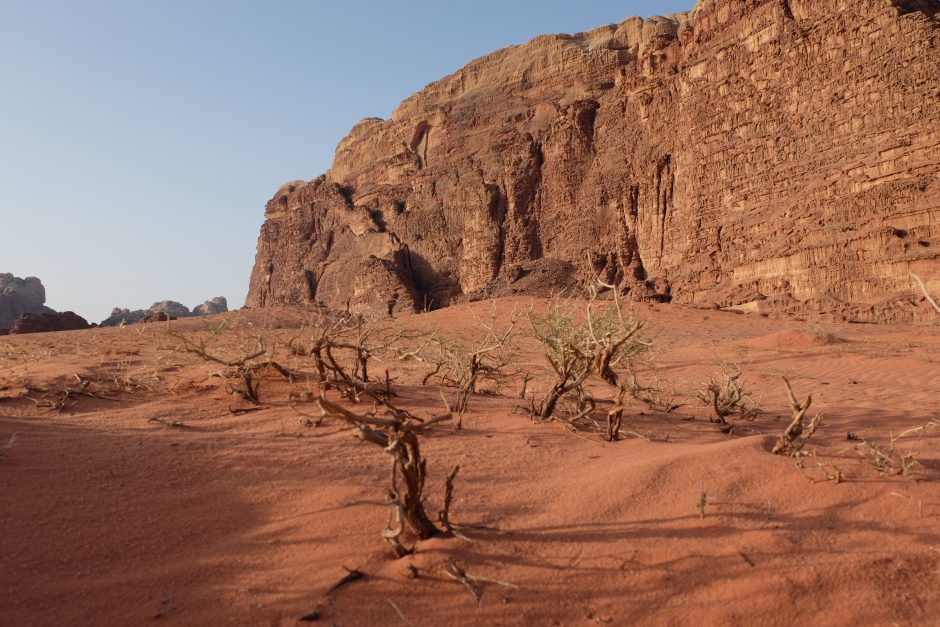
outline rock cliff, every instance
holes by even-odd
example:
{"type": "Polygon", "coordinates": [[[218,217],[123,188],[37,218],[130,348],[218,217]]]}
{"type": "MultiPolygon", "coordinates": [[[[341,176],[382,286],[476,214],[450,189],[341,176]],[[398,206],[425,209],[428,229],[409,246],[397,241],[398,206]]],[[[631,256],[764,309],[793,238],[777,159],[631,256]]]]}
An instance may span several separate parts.
{"type": "Polygon", "coordinates": [[[250,306],[319,302],[381,312],[446,305],[461,299],[518,291],[538,292],[584,281],[596,273],[621,283],[633,298],[798,313],[814,312],[859,321],[907,320],[926,312],[909,281],[909,271],[920,273],[936,293],[940,285],[940,2],[933,0],[700,0],[692,12],[644,20],[636,18],[581,34],[543,36],[477,60],[407,99],[388,120],[365,119],[339,144],[331,170],[313,181],[287,183],[268,202],[246,303],[250,306]]]}

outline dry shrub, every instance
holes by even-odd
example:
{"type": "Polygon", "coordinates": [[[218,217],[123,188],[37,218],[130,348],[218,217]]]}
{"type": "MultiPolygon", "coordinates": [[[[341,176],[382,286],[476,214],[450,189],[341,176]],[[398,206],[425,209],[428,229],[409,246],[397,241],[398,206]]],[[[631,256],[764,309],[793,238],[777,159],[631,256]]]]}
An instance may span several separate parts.
{"type": "Polygon", "coordinates": [[[916,472],[923,467],[917,459],[918,452],[912,446],[905,451],[900,450],[899,442],[911,436],[918,435],[923,435],[935,429],[940,429],[940,420],[934,419],[926,424],[906,430],[896,435],[891,435],[888,444],[884,445],[865,440],[864,449],[858,452],[867,458],[881,474],[885,475],[917,478],[916,472]]]}
{"type": "Polygon", "coordinates": [[[536,408],[533,402],[533,413],[543,420],[552,419],[560,401],[567,398],[576,401],[576,414],[566,422],[572,425],[583,418],[591,415],[596,406],[596,400],[586,392],[585,384],[593,374],[614,390],[613,407],[608,413],[607,438],[611,441],[619,439],[625,397],[632,386],[626,373],[630,371],[630,360],[649,349],[649,343],[640,338],[641,322],[632,317],[624,317],[618,295],[620,291],[615,286],[599,284],[614,291],[615,301],[597,312],[597,290],[593,289],[582,315],[580,310],[583,302],[574,300],[554,300],[547,313],[539,315],[529,312],[530,325],[537,340],[542,344],[546,358],[555,374],[555,378],[548,392],[536,408]]]}
{"type": "Polygon", "coordinates": [[[815,341],[820,344],[827,345],[843,344],[849,342],[845,337],[840,336],[820,325],[816,325],[811,328],[810,333],[815,341]]]}
{"type": "Polygon", "coordinates": [[[710,420],[719,424],[721,429],[726,433],[731,431],[732,426],[727,419],[736,413],[742,419],[753,420],[760,412],[759,404],[752,398],[750,391],[746,390],[743,374],[739,368],[732,373],[722,367],[717,374],[703,384],[702,388],[697,394],[697,398],[706,406],[711,408],[714,415],[710,420]]]}
{"type": "Polygon", "coordinates": [[[652,409],[666,413],[671,413],[684,405],[679,401],[681,394],[675,390],[665,386],[657,373],[654,373],[653,385],[640,385],[635,368],[630,364],[627,369],[630,379],[629,390],[632,397],[636,400],[644,403],[652,409]]]}
{"type": "Polygon", "coordinates": [[[228,355],[224,356],[210,351],[209,344],[221,336],[227,330],[227,322],[223,321],[218,327],[209,327],[207,335],[195,341],[168,325],[166,333],[182,345],[182,351],[202,357],[205,361],[221,365],[223,368],[212,375],[223,377],[230,393],[235,393],[253,404],[260,404],[259,390],[261,381],[255,381],[255,373],[260,370],[270,368],[275,370],[288,380],[293,379],[293,374],[281,366],[270,358],[263,337],[259,335],[249,339],[239,346],[240,354],[236,356],[228,355]],[[234,379],[240,381],[242,385],[233,385],[229,382],[234,379]]]}
{"type": "Polygon", "coordinates": [[[322,394],[318,401],[324,415],[340,418],[353,427],[360,440],[378,445],[391,457],[392,462],[390,484],[387,497],[390,512],[383,538],[393,547],[398,558],[412,553],[400,542],[405,523],[418,538],[427,539],[436,536],[453,534],[453,529],[449,517],[449,511],[452,500],[453,482],[460,467],[455,467],[448,477],[445,486],[444,504],[437,519],[444,529],[438,528],[428,515],[424,500],[424,490],[427,474],[427,464],[420,451],[419,435],[435,424],[451,420],[453,416],[450,412],[422,421],[409,417],[403,417],[393,408],[388,408],[389,417],[355,413],[327,399],[322,394]]]}
{"type": "Polygon", "coordinates": [[[808,396],[804,402],[800,403],[793,391],[788,379],[784,376],[783,380],[786,386],[793,416],[791,422],[782,434],[778,436],[772,452],[777,455],[798,456],[808,440],[816,432],[821,418],[819,412],[813,419],[807,420],[806,413],[812,403],[812,395],[808,396]]]}
{"type": "Polygon", "coordinates": [[[288,348],[296,355],[313,359],[317,380],[324,389],[337,389],[343,397],[358,403],[363,394],[375,397],[379,392],[370,387],[369,361],[384,343],[377,336],[377,322],[367,321],[363,316],[346,313],[332,313],[318,307],[316,315],[309,326],[305,327],[300,334],[288,341],[288,348]]]}
{"type": "MultiPolygon", "coordinates": [[[[488,321],[477,317],[478,325],[484,332],[480,340],[472,344],[469,348],[462,344],[436,334],[430,339],[426,346],[433,347],[433,357],[425,358],[434,367],[422,378],[422,385],[426,385],[435,378],[444,386],[457,388],[457,395],[449,408],[457,417],[457,429],[461,428],[463,416],[467,410],[470,396],[476,394],[481,383],[488,382],[496,392],[511,374],[507,371],[515,354],[513,339],[515,327],[518,321],[518,314],[513,310],[504,325],[500,326],[494,303],[494,309],[488,321]]],[[[419,352],[411,351],[409,355],[414,358],[419,352]]]]}

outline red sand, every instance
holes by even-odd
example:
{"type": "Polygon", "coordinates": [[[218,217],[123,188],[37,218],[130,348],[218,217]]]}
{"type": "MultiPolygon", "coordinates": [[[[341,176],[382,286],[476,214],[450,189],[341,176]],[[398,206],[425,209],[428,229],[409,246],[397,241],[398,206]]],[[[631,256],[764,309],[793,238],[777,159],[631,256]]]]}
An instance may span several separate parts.
{"type": "MultiPolygon", "coordinates": [[[[425,439],[431,512],[438,511],[445,473],[460,463],[452,515],[470,541],[440,538],[418,543],[416,555],[397,561],[380,536],[387,512],[380,505],[388,479],[388,457],[328,418],[320,428],[302,427],[288,404],[289,392],[309,387],[266,377],[261,388],[264,410],[236,416],[228,408],[242,405],[199,357],[178,351],[179,342],[155,325],[0,338],[0,445],[17,436],[0,461],[0,624],[9,625],[249,624],[290,626],[317,607],[323,625],[525,625],[739,624],[743,625],[940,624],[940,425],[903,437],[896,446],[917,452],[916,479],[881,475],[848,433],[886,445],[894,434],[938,420],[940,333],[933,327],[815,325],[672,306],[636,306],[653,339],[661,386],[673,389],[686,405],[669,415],[635,403],[623,421],[631,439],[609,444],[593,429],[573,433],[558,423],[533,423],[514,387],[504,397],[473,396],[463,431],[437,426],[425,439]],[[710,424],[693,391],[723,363],[738,364],[765,411],[755,422],[740,423],[731,438],[710,424]],[[800,471],[792,460],[768,453],[790,414],[780,375],[789,376],[799,396],[812,392],[824,419],[800,471]],[[37,405],[57,397],[26,389],[78,387],[77,375],[109,400],[80,396],[61,410],[37,405]],[[471,575],[511,584],[483,583],[480,608],[465,588],[443,573],[448,555],[471,575]],[[358,569],[367,576],[328,594],[345,567],[358,569]],[[708,497],[703,519],[697,505],[703,488],[708,497]],[[825,480],[840,468],[844,482],[825,480]]],[[[224,314],[234,324],[221,341],[234,343],[258,333],[288,341],[311,314],[295,309],[224,314]]],[[[418,386],[423,366],[389,360],[372,368],[400,373],[398,404],[424,416],[440,411],[439,388],[418,386]]],[[[458,307],[388,323],[471,339],[480,332],[468,308],[458,307]]],[[[535,343],[525,336],[516,364],[533,371],[530,393],[545,391],[548,369],[535,343]]],[[[203,319],[173,323],[196,339],[205,335],[203,319]]],[[[311,367],[280,349],[279,358],[296,367],[311,367]]],[[[500,301],[501,316],[528,301],[500,301]]],[[[472,310],[485,316],[491,305],[480,302],[472,310]]]]}

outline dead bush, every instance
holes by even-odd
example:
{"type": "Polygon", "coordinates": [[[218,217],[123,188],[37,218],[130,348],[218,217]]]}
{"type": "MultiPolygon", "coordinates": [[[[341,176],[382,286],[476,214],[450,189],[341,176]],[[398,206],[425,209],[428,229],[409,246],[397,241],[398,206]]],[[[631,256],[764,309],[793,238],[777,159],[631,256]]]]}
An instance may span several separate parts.
{"type": "Polygon", "coordinates": [[[538,406],[533,405],[533,413],[543,420],[553,418],[560,400],[568,398],[576,402],[576,413],[567,422],[572,425],[583,418],[591,415],[596,407],[596,400],[585,390],[585,384],[593,374],[614,390],[612,409],[608,412],[607,439],[611,441],[619,439],[625,396],[631,386],[623,371],[628,369],[630,360],[648,349],[650,345],[639,336],[642,325],[637,319],[623,316],[618,287],[598,282],[599,286],[613,290],[614,302],[597,312],[598,290],[593,288],[582,315],[580,311],[581,301],[553,301],[547,313],[539,315],[529,312],[529,321],[535,337],[543,346],[546,358],[555,374],[555,378],[548,392],[538,406]]]}
{"type": "Polygon", "coordinates": [[[517,312],[513,310],[504,326],[500,327],[495,307],[488,321],[477,317],[478,326],[484,331],[482,338],[468,348],[462,344],[436,335],[431,341],[434,357],[428,360],[433,364],[433,369],[423,377],[422,386],[437,377],[442,385],[457,388],[457,398],[449,404],[450,411],[457,416],[457,429],[461,428],[463,416],[467,410],[470,396],[476,394],[481,383],[488,382],[496,393],[511,374],[507,370],[514,356],[513,335],[518,319],[517,312]]]}
{"type": "Polygon", "coordinates": [[[918,453],[913,446],[902,452],[899,442],[915,435],[921,436],[936,429],[940,429],[940,420],[934,419],[923,425],[908,429],[900,433],[891,435],[888,444],[881,444],[867,440],[863,440],[863,447],[861,451],[857,445],[856,450],[870,461],[879,472],[884,475],[917,478],[917,471],[923,467],[917,459],[918,453]]]}
{"type": "Polygon", "coordinates": [[[208,343],[220,336],[226,328],[225,321],[218,327],[210,329],[208,335],[195,341],[176,329],[168,326],[166,331],[169,336],[176,339],[182,346],[182,351],[200,356],[206,361],[218,364],[225,368],[211,374],[224,378],[229,392],[237,394],[245,400],[257,405],[260,401],[259,392],[261,382],[255,379],[255,373],[260,370],[269,368],[276,371],[287,380],[293,380],[293,373],[284,368],[270,358],[263,337],[259,335],[244,342],[240,346],[241,354],[234,357],[220,355],[210,351],[208,343]],[[241,380],[241,385],[233,385],[229,382],[233,380],[241,380]]]}
{"type": "Polygon", "coordinates": [[[753,420],[760,412],[759,404],[753,400],[750,391],[746,390],[743,372],[739,369],[731,373],[723,367],[718,373],[703,384],[702,389],[697,393],[697,397],[703,404],[711,409],[714,415],[710,420],[718,423],[723,432],[729,433],[733,427],[727,419],[736,413],[741,419],[753,420]]]}
{"type": "Polygon", "coordinates": [[[110,401],[120,400],[105,394],[101,391],[101,381],[93,379],[84,379],[77,374],[73,374],[70,378],[74,378],[78,384],[77,386],[64,385],[60,386],[37,386],[27,382],[24,386],[28,393],[41,395],[38,399],[31,396],[25,396],[25,398],[35,403],[37,407],[44,407],[59,410],[63,410],[73,406],[79,397],[84,397],[110,401]]]}
{"type": "Polygon", "coordinates": [[[404,557],[412,552],[400,542],[405,523],[420,540],[453,533],[449,512],[452,499],[453,485],[459,466],[454,468],[447,478],[443,506],[437,518],[442,528],[437,527],[428,515],[424,500],[424,490],[427,474],[427,461],[422,457],[419,440],[419,435],[435,424],[451,420],[453,416],[450,412],[422,421],[410,416],[403,416],[394,408],[388,407],[389,417],[355,413],[321,395],[318,402],[324,415],[339,418],[354,427],[360,440],[378,445],[391,457],[392,462],[390,482],[387,498],[390,511],[383,537],[393,548],[398,557],[404,557]]]}
{"type": "Polygon", "coordinates": [[[629,378],[629,392],[634,400],[644,403],[653,410],[670,413],[683,406],[679,401],[680,395],[679,393],[663,384],[658,374],[654,372],[653,383],[649,385],[640,385],[635,368],[632,364],[628,364],[627,371],[629,378]]]}
{"type": "Polygon", "coordinates": [[[799,402],[787,378],[782,377],[787,390],[792,412],[792,420],[783,433],[777,437],[776,444],[772,450],[773,454],[797,457],[807,442],[817,430],[820,420],[820,413],[808,421],[805,415],[813,401],[810,394],[803,403],[799,402]]]}
{"type": "Polygon", "coordinates": [[[386,374],[385,385],[369,385],[376,382],[370,377],[369,363],[376,353],[387,348],[394,338],[379,338],[377,322],[368,320],[361,315],[354,315],[347,312],[334,313],[319,307],[312,323],[304,328],[299,335],[288,341],[288,348],[294,355],[312,358],[317,380],[324,390],[335,389],[343,397],[359,404],[363,395],[371,397],[375,400],[382,400],[391,394],[389,378],[386,374]]]}

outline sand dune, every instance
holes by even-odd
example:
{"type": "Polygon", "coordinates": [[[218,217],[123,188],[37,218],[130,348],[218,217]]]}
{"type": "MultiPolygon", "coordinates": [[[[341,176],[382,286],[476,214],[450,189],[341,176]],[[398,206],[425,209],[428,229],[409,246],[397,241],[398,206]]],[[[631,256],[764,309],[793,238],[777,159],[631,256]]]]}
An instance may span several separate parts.
{"type": "MultiPolygon", "coordinates": [[[[316,609],[324,625],[517,625],[748,624],[932,624],[940,614],[940,425],[908,434],[896,442],[897,453],[915,452],[917,465],[910,477],[883,474],[872,464],[866,441],[885,446],[904,430],[937,423],[940,335],[936,328],[803,323],[676,306],[637,305],[654,345],[652,362],[638,368],[641,377],[671,391],[683,406],[667,414],[638,402],[624,416],[624,441],[610,443],[590,423],[573,432],[558,422],[533,422],[517,378],[505,383],[502,396],[474,395],[461,431],[436,425],[423,440],[432,510],[438,511],[446,472],[460,463],[451,515],[467,538],[437,538],[417,543],[415,555],[398,560],[380,536],[387,514],[381,503],[388,480],[388,459],[379,448],[358,442],[346,427],[329,417],[319,428],[301,426],[288,397],[317,387],[302,376],[290,384],[271,372],[262,377],[260,410],[237,415],[229,410],[250,407],[227,392],[216,366],[184,352],[162,324],[0,338],[0,444],[17,437],[0,462],[0,622],[11,625],[121,625],[160,622],[183,625],[245,624],[288,625],[316,609]],[[739,368],[764,409],[757,420],[738,422],[730,437],[712,425],[693,391],[721,366],[739,368]],[[790,416],[782,375],[801,396],[812,393],[823,420],[801,464],[768,452],[790,416]],[[444,572],[449,558],[478,580],[482,603],[444,572]],[[346,568],[360,570],[366,577],[328,593],[346,568]]],[[[230,321],[213,346],[229,354],[262,333],[278,359],[310,374],[310,363],[283,348],[312,315],[298,308],[239,312],[172,324],[191,338],[207,337],[207,326],[230,321]]],[[[438,331],[458,341],[473,342],[494,305],[480,303],[383,322],[389,328],[438,331]]],[[[424,417],[441,412],[440,389],[418,384],[428,366],[387,356],[369,366],[377,377],[387,368],[395,377],[396,404],[424,417]]],[[[514,366],[533,375],[528,394],[544,393],[549,369],[522,321],[514,366]]],[[[529,305],[519,298],[495,304],[500,320],[529,305]]]]}

